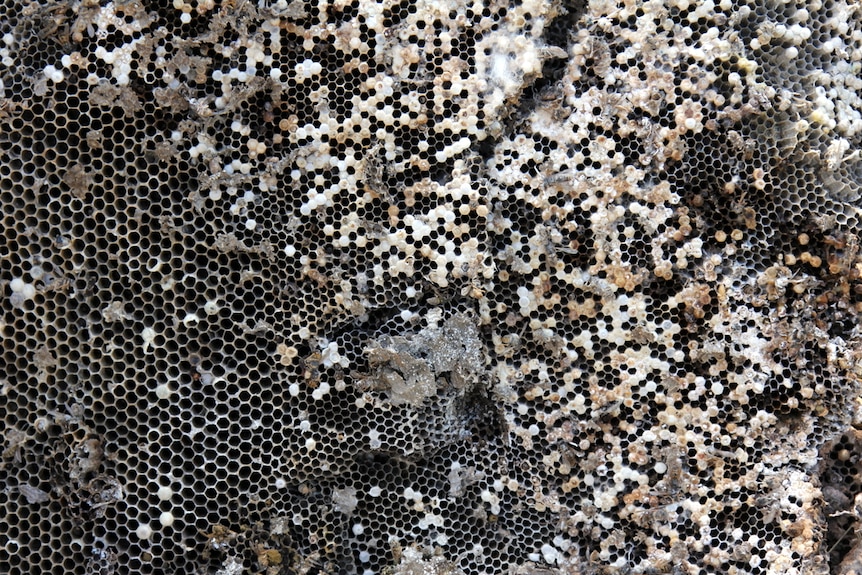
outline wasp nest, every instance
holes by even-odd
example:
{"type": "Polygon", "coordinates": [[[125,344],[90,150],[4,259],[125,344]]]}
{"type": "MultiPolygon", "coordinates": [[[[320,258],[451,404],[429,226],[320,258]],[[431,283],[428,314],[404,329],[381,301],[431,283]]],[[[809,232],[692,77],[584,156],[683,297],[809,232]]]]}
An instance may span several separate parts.
{"type": "Polygon", "coordinates": [[[0,481],[0,573],[374,574],[797,574],[857,572],[860,564],[860,362],[862,159],[862,12],[852,0],[649,0],[638,2],[547,0],[235,0],[130,1],[0,0],[0,346],[0,481]]]}

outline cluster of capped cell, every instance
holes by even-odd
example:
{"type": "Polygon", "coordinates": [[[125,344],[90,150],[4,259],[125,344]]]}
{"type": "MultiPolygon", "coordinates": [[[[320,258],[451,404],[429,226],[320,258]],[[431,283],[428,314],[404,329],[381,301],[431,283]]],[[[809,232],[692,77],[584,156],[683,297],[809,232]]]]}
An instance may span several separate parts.
{"type": "MultiPolygon", "coordinates": [[[[823,252],[830,244],[847,257],[846,234],[802,233],[786,223],[798,222],[804,230],[831,212],[817,197],[823,186],[799,175],[788,189],[773,189],[770,172],[788,173],[769,133],[743,125],[743,118],[759,119],[773,103],[746,102],[761,81],[752,62],[730,52],[711,63],[689,29],[659,20],[659,30],[686,39],[665,85],[658,73],[647,82],[642,61],[668,56],[631,51],[630,45],[643,38],[630,29],[655,27],[658,12],[638,9],[618,27],[597,23],[616,38],[611,43],[582,31],[573,49],[573,86],[547,90],[527,129],[500,144],[490,167],[493,213],[505,214],[496,233],[511,238],[496,254],[498,269],[519,283],[517,309],[502,301],[491,307],[494,324],[514,327],[494,349],[515,358],[515,370],[525,376],[526,399],[549,397],[551,420],[559,419],[559,377],[542,360],[543,348],[553,347],[574,368],[570,379],[595,377],[589,398],[574,396],[582,411],[599,409],[603,417],[578,427],[595,426],[603,441],[615,434],[611,449],[624,449],[622,473],[576,471],[568,486],[600,485],[599,509],[617,516],[642,516],[645,503],[665,517],[678,511],[679,484],[700,495],[695,507],[681,506],[682,518],[706,513],[717,532],[741,522],[735,513],[720,510],[739,506],[723,494],[733,485],[743,490],[765,470],[750,462],[772,460],[784,465],[795,456],[773,454],[759,428],[781,428],[804,411],[830,413],[835,381],[820,384],[792,370],[803,367],[815,374],[825,368],[816,336],[793,342],[787,339],[801,325],[784,314],[784,305],[811,319],[819,312],[803,312],[803,300],[823,311],[823,252]],[[668,494],[666,471],[673,467],[659,455],[669,450],[687,454],[676,467],[686,474],[668,494]],[[805,209],[774,197],[786,193],[812,198],[805,209]],[[514,198],[527,207],[518,218],[508,217],[505,205],[514,198]],[[709,74],[717,65],[734,69],[724,85],[709,74]],[[669,425],[684,421],[689,431],[672,439],[669,425]],[[658,469],[639,475],[637,465],[659,461],[658,469]],[[538,371],[544,386],[526,383],[532,371],[538,371]],[[513,355],[519,347],[529,349],[529,363],[513,355]],[[559,121],[570,121],[572,130],[559,131],[559,121]],[[604,92],[589,93],[610,77],[604,92]],[[745,285],[756,287],[756,297],[746,296],[745,285]],[[648,382],[646,398],[640,395],[643,380],[648,382]],[[524,333],[533,335],[534,344],[524,343],[524,333]],[[589,365],[577,365],[577,358],[588,358],[589,365]],[[583,273],[570,273],[578,261],[583,273]],[[769,301],[779,309],[762,309],[769,301]],[[655,93],[669,95],[656,102],[655,93]],[[559,313],[566,302],[570,313],[559,313]]],[[[664,550],[668,560],[692,557],[696,563],[722,564],[738,562],[725,545],[703,550],[695,528],[689,524],[687,544],[664,550]]],[[[826,431],[815,420],[811,428],[793,438],[810,462],[826,431]]],[[[716,27],[697,35],[701,43],[733,49],[719,41],[726,18],[704,13],[693,20],[715,19],[716,27]]],[[[526,425],[542,412],[525,406],[522,441],[531,447],[544,430],[526,425]]],[[[775,530],[779,515],[750,512],[751,529],[775,530]]],[[[787,543],[774,534],[760,540],[760,558],[787,543]]],[[[607,547],[598,556],[628,567],[638,562],[607,547]]],[[[595,438],[586,433],[580,449],[595,448],[595,438]]],[[[835,329],[844,324],[844,311],[830,317],[835,329]]],[[[754,557],[746,570],[766,569],[754,557]]],[[[613,530],[599,547],[611,546],[613,530]]],[[[648,531],[656,524],[638,525],[648,531]]]]}
{"type": "Polygon", "coordinates": [[[0,572],[22,573],[315,573],[398,574],[791,572],[838,564],[855,549],[856,437],[847,428],[857,390],[862,279],[858,237],[860,12],[847,2],[645,2],[641,4],[461,1],[227,2],[178,0],[167,6],[123,2],[7,3],[0,44],[0,390],[4,405],[0,455],[0,572]]]}
{"type": "Polygon", "coordinates": [[[162,147],[187,159],[201,171],[200,189],[194,190],[192,202],[228,246],[265,254],[282,272],[279,290],[288,310],[310,308],[322,310],[310,321],[295,321],[291,341],[311,342],[327,329],[382,306],[394,306],[424,293],[413,276],[431,276],[437,284],[446,285],[449,274],[474,276],[478,255],[472,243],[459,240],[477,230],[476,219],[482,217],[482,203],[462,189],[451,190],[455,211],[449,208],[447,181],[455,161],[476,144],[490,138],[482,117],[499,118],[507,101],[516,96],[523,79],[538,75],[545,53],[541,51],[541,23],[523,28],[524,8],[465,6],[437,13],[426,6],[354,4],[342,6],[274,5],[260,10],[246,5],[247,18],[262,18],[260,27],[237,39],[232,25],[208,11],[213,56],[191,58],[187,41],[169,36],[146,48],[152,76],[171,132],[162,147]],[[515,45],[505,46],[488,32],[499,27],[522,30],[515,45]],[[522,65],[516,51],[529,52],[531,61],[522,65]],[[387,289],[394,280],[399,289],[387,289]]]}

